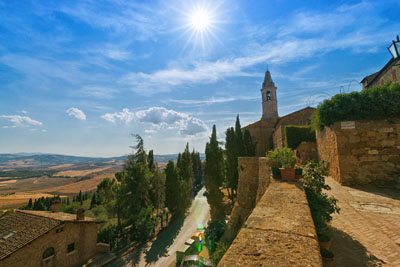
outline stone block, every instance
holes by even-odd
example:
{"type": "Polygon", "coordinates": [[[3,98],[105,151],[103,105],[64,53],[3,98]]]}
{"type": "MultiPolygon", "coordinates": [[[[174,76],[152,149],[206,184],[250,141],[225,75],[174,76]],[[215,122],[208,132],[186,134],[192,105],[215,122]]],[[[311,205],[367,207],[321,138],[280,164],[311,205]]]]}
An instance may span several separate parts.
{"type": "Polygon", "coordinates": [[[349,136],[349,142],[352,143],[357,143],[361,141],[361,140],[360,136],[354,135],[356,136],[349,136]]]}
{"type": "Polygon", "coordinates": [[[396,142],[394,141],[396,140],[392,140],[388,139],[390,140],[385,139],[387,140],[382,140],[380,143],[381,146],[385,147],[394,146],[396,142]]]}
{"type": "Polygon", "coordinates": [[[379,154],[378,150],[370,150],[369,149],[368,154],[372,155],[376,155],[379,154]]]}
{"type": "Polygon", "coordinates": [[[394,129],[392,128],[378,128],[378,132],[385,133],[395,132],[394,131],[394,129]]]}

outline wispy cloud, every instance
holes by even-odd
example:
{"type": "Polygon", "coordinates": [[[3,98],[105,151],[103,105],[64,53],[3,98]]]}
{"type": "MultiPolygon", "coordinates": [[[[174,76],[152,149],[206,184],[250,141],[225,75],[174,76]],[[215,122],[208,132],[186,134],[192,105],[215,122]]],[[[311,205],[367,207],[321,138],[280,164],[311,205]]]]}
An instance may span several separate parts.
{"type": "Polygon", "coordinates": [[[73,107],[72,107],[67,110],[66,109],[66,113],[70,116],[72,116],[80,120],[86,120],[86,117],[85,113],[81,110],[77,108],[73,107]]]}
{"type": "Polygon", "coordinates": [[[3,118],[9,120],[9,121],[14,124],[11,126],[3,126],[3,128],[14,128],[20,126],[20,127],[35,126],[39,126],[43,125],[43,123],[39,121],[32,119],[31,118],[27,116],[15,115],[0,115],[0,118],[3,118]]]}
{"type": "Polygon", "coordinates": [[[284,21],[280,21],[280,25],[275,25],[274,30],[265,32],[264,40],[251,41],[244,49],[241,56],[230,56],[213,61],[201,61],[192,62],[184,67],[171,67],[148,73],[140,72],[133,72],[126,75],[120,80],[123,84],[130,86],[131,90],[141,94],[153,94],[157,92],[170,91],[180,87],[195,84],[215,83],[226,78],[252,76],[250,68],[261,63],[275,65],[296,61],[315,56],[319,56],[337,50],[350,50],[357,53],[374,51],[382,45],[382,40],[388,40],[397,33],[400,23],[387,24],[385,20],[377,17],[371,21],[370,15],[374,12],[373,4],[369,2],[362,2],[361,4],[351,5],[343,5],[329,12],[309,11],[296,12],[292,17],[284,21]]]}
{"type": "Polygon", "coordinates": [[[198,106],[215,104],[226,103],[236,101],[240,101],[257,100],[261,97],[259,96],[228,96],[226,97],[211,97],[213,98],[199,100],[195,99],[167,99],[166,102],[173,103],[175,103],[187,105],[194,105],[198,106]]]}

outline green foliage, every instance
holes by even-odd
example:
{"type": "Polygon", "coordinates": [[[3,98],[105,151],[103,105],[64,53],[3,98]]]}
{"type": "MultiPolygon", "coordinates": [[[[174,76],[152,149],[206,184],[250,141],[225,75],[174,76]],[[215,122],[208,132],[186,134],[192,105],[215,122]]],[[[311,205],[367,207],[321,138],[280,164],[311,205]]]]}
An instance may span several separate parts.
{"type": "Polygon", "coordinates": [[[267,153],[267,166],[274,169],[281,168],[282,166],[282,164],[280,158],[280,153],[282,151],[278,148],[276,148],[276,149],[267,153]]]}
{"type": "Polygon", "coordinates": [[[191,154],[192,166],[193,173],[194,177],[194,187],[193,189],[194,195],[199,191],[203,184],[203,176],[202,163],[200,157],[200,153],[193,150],[191,154]]]}
{"type": "Polygon", "coordinates": [[[216,248],[213,254],[212,255],[211,260],[215,267],[216,266],[217,266],[220,261],[228,249],[229,248],[226,244],[222,242],[218,242],[217,244],[216,242],[216,248]]]}
{"type": "Polygon", "coordinates": [[[27,178],[36,177],[47,176],[51,177],[55,172],[58,172],[55,170],[14,170],[10,171],[0,171],[0,177],[4,177],[21,178],[27,178]]]}
{"type": "Polygon", "coordinates": [[[312,118],[312,124],[315,130],[316,129],[322,130],[324,126],[330,126],[336,121],[359,120],[379,120],[400,117],[400,83],[387,84],[359,92],[353,92],[345,94],[338,94],[320,104],[317,109],[312,118]]]}
{"type": "Polygon", "coordinates": [[[286,146],[292,149],[296,149],[300,144],[300,143],[304,141],[309,142],[314,142],[316,141],[315,132],[309,125],[304,126],[288,125],[284,128],[285,141],[286,145],[286,146]]]}
{"type": "Polygon", "coordinates": [[[99,204],[108,203],[114,200],[115,196],[114,197],[113,187],[115,183],[115,179],[105,178],[97,185],[96,198],[96,204],[99,204]]]}
{"type": "Polygon", "coordinates": [[[205,230],[205,235],[208,241],[209,246],[208,248],[211,253],[211,254],[215,251],[217,242],[219,242],[221,238],[225,231],[226,227],[225,221],[221,220],[212,220],[208,222],[208,226],[205,230]]]}
{"type": "Polygon", "coordinates": [[[314,162],[308,162],[303,170],[304,172],[304,181],[303,183],[310,208],[311,213],[318,235],[322,234],[322,231],[327,228],[327,223],[332,220],[331,214],[335,212],[339,213],[340,210],[337,205],[337,201],[334,197],[330,197],[322,190],[330,190],[329,185],[325,184],[325,178],[323,177],[327,175],[326,169],[321,164],[314,162]]]}
{"type": "Polygon", "coordinates": [[[225,133],[226,137],[225,142],[225,164],[226,178],[225,180],[229,195],[229,196],[232,201],[235,199],[238,185],[238,157],[250,157],[255,156],[256,150],[256,143],[253,141],[249,131],[245,130],[243,135],[242,132],[239,116],[237,116],[235,126],[235,128],[231,127],[227,129],[225,133]]]}
{"type": "Polygon", "coordinates": [[[225,220],[225,208],[222,201],[223,197],[223,193],[220,191],[224,178],[224,166],[223,151],[219,146],[219,142],[217,141],[216,128],[214,124],[210,141],[206,144],[205,155],[206,155],[204,171],[205,171],[205,181],[207,192],[208,190],[207,200],[210,205],[210,211],[212,219],[225,220]]]}
{"type": "Polygon", "coordinates": [[[117,239],[118,235],[118,230],[117,225],[110,225],[98,231],[97,241],[100,242],[110,244],[110,249],[113,250],[116,246],[117,239]]]}
{"type": "Polygon", "coordinates": [[[292,149],[286,147],[282,149],[281,149],[279,153],[279,157],[283,168],[292,168],[294,167],[296,162],[296,158],[294,157],[292,149]]]}
{"type": "Polygon", "coordinates": [[[179,185],[177,173],[176,171],[174,162],[171,159],[166,166],[165,170],[164,171],[166,176],[165,193],[165,204],[169,211],[174,214],[178,213],[179,191],[179,185]]]}

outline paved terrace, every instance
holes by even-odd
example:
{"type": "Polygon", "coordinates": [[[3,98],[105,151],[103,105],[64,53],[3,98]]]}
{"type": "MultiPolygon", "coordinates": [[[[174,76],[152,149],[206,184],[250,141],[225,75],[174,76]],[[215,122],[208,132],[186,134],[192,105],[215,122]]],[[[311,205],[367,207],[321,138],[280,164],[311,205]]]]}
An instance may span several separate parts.
{"type": "Polygon", "coordinates": [[[400,266],[400,195],[398,191],[372,186],[360,186],[354,187],[342,186],[329,176],[326,180],[333,190],[327,192],[333,195],[339,200],[338,204],[341,209],[340,214],[335,214],[331,223],[333,230],[332,245],[331,249],[335,255],[334,266],[400,266]]]}
{"type": "Polygon", "coordinates": [[[304,191],[298,185],[284,182],[272,181],[265,193],[259,201],[230,247],[220,262],[219,266],[322,266],[322,262],[315,230],[308,204],[304,191]]]}

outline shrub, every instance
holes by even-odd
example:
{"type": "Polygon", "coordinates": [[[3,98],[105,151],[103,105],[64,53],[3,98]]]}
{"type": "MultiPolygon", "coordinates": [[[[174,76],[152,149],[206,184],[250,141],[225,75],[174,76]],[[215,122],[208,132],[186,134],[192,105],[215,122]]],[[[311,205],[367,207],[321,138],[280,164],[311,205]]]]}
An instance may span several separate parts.
{"type": "Polygon", "coordinates": [[[300,144],[301,142],[305,141],[310,142],[314,142],[316,141],[315,134],[315,130],[312,129],[310,125],[302,126],[291,125],[287,125],[284,129],[285,140],[286,146],[292,149],[296,149],[300,144]]]}
{"type": "Polygon", "coordinates": [[[296,160],[293,154],[293,152],[291,148],[285,147],[280,151],[279,156],[281,163],[283,168],[292,168],[295,166],[296,160]]]}
{"type": "Polygon", "coordinates": [[[221,242],[218,242],[216,245],[217,248],[216,249],[213,254],[211,259],[214,266],[217,266],[220,261],[226,252],[228,248],[228,247],[225,243],[221,242]]]}
{"type": "Polygon", "coordinates": [[[358,120],[375,120],[392,118],[400,116],[400,83],[388,83],[384,85],[359,92],[353,92],[345,94],[338,94],[320,104],[312,117],[312,125],[314,129],[322,130],[324,126],[331,126],[335,121],[358,120]]]}
{"type": "Polygon", "coordinates": [[[278,168],[282,167],[282,166],[279,155],[280,153],[280,149],[278,148],[273,151],[269,151],[267,154],[267,165],[271,168],[278,168]]]}
{"type": "Polygon", "coordinates": [[[323,190],[330,190],[329,185],[325,184],[325,180],[324,176],[327,176],[326,168],[321,165],[321,164],[314,162],[309,161],[306,165],[304,169],[303,168],[304,176],[303,183],[307,198],[310,208],[311,214],[319,237],[327,227],[327,223],[332,220],[331,214],[335,212],[339,213],[340,210],[336,204],[337,200],[333,197],[329,197],[323,190]]]}

